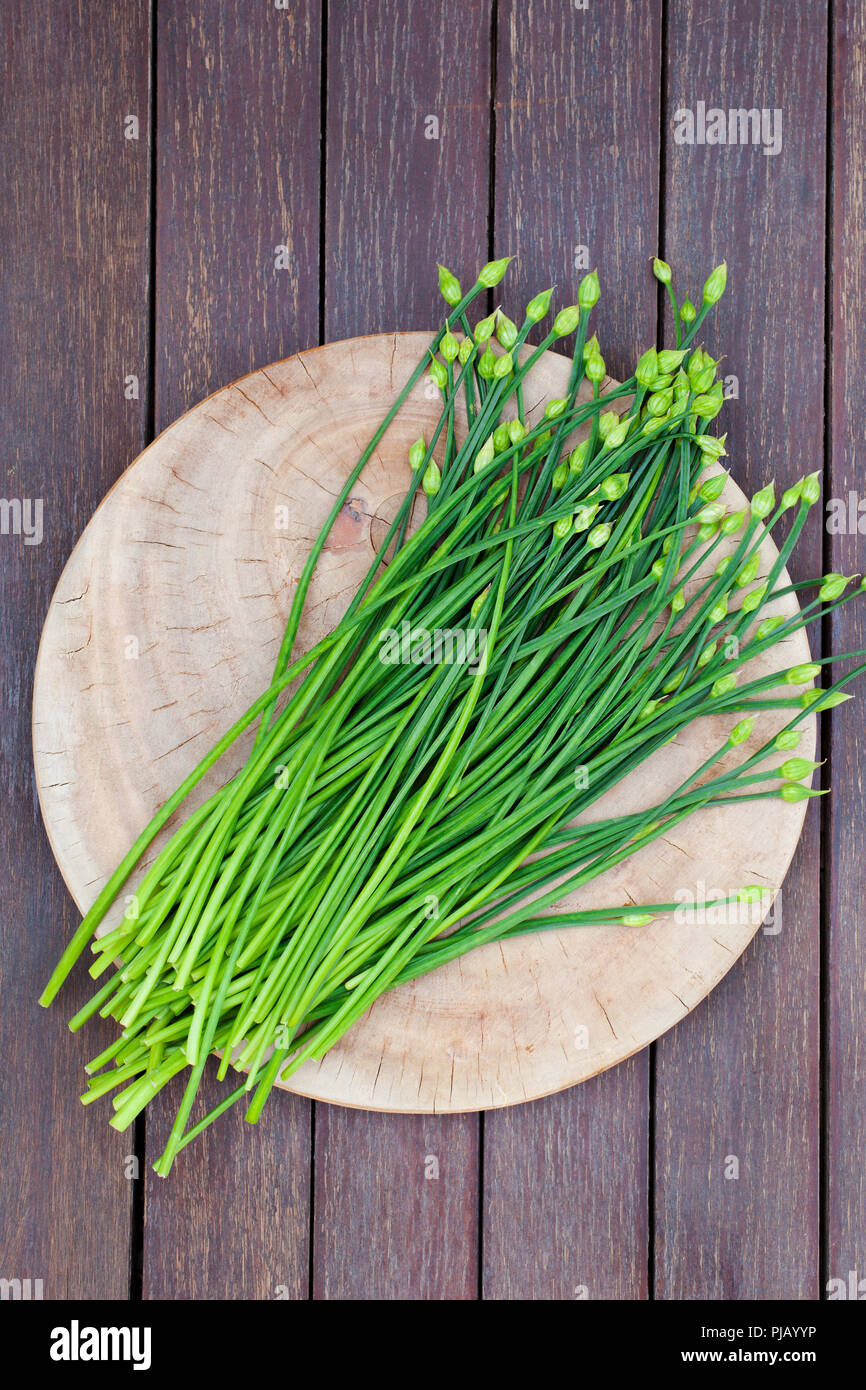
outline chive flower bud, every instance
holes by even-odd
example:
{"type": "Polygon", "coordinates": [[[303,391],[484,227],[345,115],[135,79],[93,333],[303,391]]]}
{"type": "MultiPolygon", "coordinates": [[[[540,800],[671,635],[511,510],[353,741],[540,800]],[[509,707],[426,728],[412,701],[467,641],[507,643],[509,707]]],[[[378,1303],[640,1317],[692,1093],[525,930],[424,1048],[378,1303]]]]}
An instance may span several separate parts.
{"type": "Polygon", "coordinates": [[[751,502],[751,510],[753,517],[764,518],[770,514],[775,504],[774,486],[770,483],[754,495],[751,502]]]}
{"type": "Polygon", "coordinates": [[[820,674],[821,668],[818,663],[805,663],[791,668],[786,672],[784,677],[785,683],[792,685],[806,685],[820,674]]]}
{"type": "Polygon", "coordinates": [[[727,271],[727,262],[723,262],[713,270],[704,283],[702,295],[703,304],[709,306],[714,305],[722,296],[726,287],[727,271]]]}
{"type": "Polygon", "coordinates": [[[587,537],[587,546],[591,549],[601,548],[606,543],[610,536],[612,531],[612,526],[608,523],[602,523],[591,530],[587,537]]]}
{"type": "Polygon", "coordinates": [[[478,275],[478,283],[487,288],[492,288],[499,284],[505,273],[512,257],[506,257],[489,262],[484,265],[478,275]]]}
{"type": "Polygon", "coordinates": [[[643,722],[653,717],[658,709],[660,704],[658,700],[651,699],[645,703],[639,712],[638,717],[638,722],[643,722]]]}
{"type": "Polygon", "coordinates": [[[672,277],[671,267],[664,261],[657,257],[653,258],[652,267],[653,273],[656,279],[661,283],[665,285],[670,284],[672,277]]]}
{"type": "Polygon", "coordinates": [[[695,397],[691,404],[691,412],[700,419],[711,420],[717,416],[722,407],[722,402],[715,396],[711,394],[702,394],[695,397]]]}
{"type": "Polygon", "coordinates": [[[785,782],[780,789],[780,795],[786,802],[796,803],[823,794],[821,791],[808,789],[799,782],[785,782]]]}
{"type": "Polygon", "coordinates": [[[801,735],[795,729],[788,729],[780,732],[776,738],[774,744],[775,749],[779,751],[790,751],[796,748],[799,744],[801,735]]]}
{"type": "Polygon", "coordinates": [[[659,373],[648,385],[648,389],[654,392],[662,391],[671,388],[672,383],[670,374],[663,374],[659,373]]]}
{"type": "Polygon", "coordinates": [[[736,687],[737,681],[736,675],[732,673],[728,673],[718,678],[711,687],[710,692],[711,697],[716,698],[720,697],[728,693],[736,687]]]}
{"type": "Polygon", "coordinates": [[[722,595],[713,606],[710,610],[708,617],[710,622],[714,624],[718,624],[724,620],[728,613],[728,601],[726,595],[722,595]]]}
{"type": "Polygon", "coordinates": [[[721,559],[714,572],[714,577],[721,577],[727,570],[730,566],[733,557],[729,555],[721,559]]]}
{"type": "Polygon", "coordinates": [[[821,602],[830,602],[840,597],[844,591],[850,580],[842,574],[830,573],[825,576],[819,590],[818,597],[821,602]]]}
{"type": "Polygon", "coordinates": [[[474,345],[473,340],[469,337],[464,337],[460,344],[458,355],[458,359],[461,365],[465,366],[471,357],[474,350],[474,345]]]}
{"type": "Polygon", "coordinates": [[[646,410],[650,417],[658,418],[666,413],[671,407],[673,400],[673,391],[669,389],[667,390],[655,393],[648,398],[646,405],[646,410]]]}
{"type": "Polygon", "coordinates": [[[681,403],[690,395],[690,388],[687,376],[683,371],[679,371],[674,379],[673,387],[674,393],[674,399],[677,404],[681,403]]]}
{"type": "Polygon", "coordinates": [[[698,668],[702,668],[710,662],[715,654],[717,649],[717,643],[713,642],[703,649],[699,656],[696,664],[698,668]]]}
{"type": "Polygon", "coordinates": [[[481,611],[490,589],[489,583],[482,592],[477,595],[471,606],[470,615],[471,620],[476,619],[481,611]]]}
{"type": "Polygon", "coordinates": [[[571,473],[578,476],[582,471],[585,463],[586,455],[588,448],[588,441],[584,441],[575,448],[570,455],[568,462],[571,473]]]}
{"type": "Polygon", "coordinates": [[[755,630],[755,636],[756,640],[761,641],[770,636],[780,628],[786,621],[782,615],[777,615],[763,619],[755,630]]]}
{"type": "Polygon", "coordinates": [[[816,471],[805,476],[801,483],[800,492],[800,499],[810,506],[817,502],[820,496],[820,485],[819,472],[816,471]]]}
{"type": "Polygon", "coordinates": [[[446,362],[452,362],[457,358],[459,351],[459,344],[457,338],[450,331],[446,331],[443,336],[440,343],[440,351],[446,362]]]}
{"type": "Polygon", "coordinates": [[[699,510],[696,517],[697,521],[702,525],[715,524],[722,520],[726,512],[724,504],[720,502],[710,502],[699,510]]]}
{"type": "Polygon", "coordinates": [[[782,509],[787,510],[794,506],[801,499],[802,479],[793,486],[785,490],[782,495],[780,503],[782,509]]]}
{"type": "Polygon", "coordinates": [[[526,433],[526,429],[524,425],[518,418],[510,422],[508,426],[509,439],[512,444],[519,444],[525,437],[526,433]]]}
{"type": "Polygon", "coordinates": [[[426,456],[426,443],[422,434],[412,445],[409,450],[408,459],[410,467],[413,471],[417,471],[422,465],[426,456]]]}
{"type": "Polygon", "coordinates": [[[553,332],[558,337],[563,337],[575,331],[579,323],[580,311],[577,306],[572,305],[561,310],[554,319],[553,332]]]}
{"type": "Polygon", "coordinates": [[[582,279],[578,289],[578,304],[581,310],[591,310],[598,301],[600,294],[600,286],[597,271],[593,270],[582,279]]]}
{"type": "Polygon", "coordinates": [[[650,435],[664,428],[665,424],[668,423],[669,415],[664,415],[657,417],[648,417],[643,423],[641,427],[641,435],[650,435]]]}
{"type": "Polygon", "coordinates": [[[674,596],[671,602],[671,611],[675,614],[680,612],[684,609],[686,600],[684,590],[680,589],[674,596]]]}
{"type": "Polygon", "coordinates": [[[598,511],[599,507],[597,503],[578,506],[574,514],[573,521],[573,530],[577,533],[583,532],[589,530],[598,511]]]}
{"type": "Polygon", "coordinates": [[[563,414],[567,406],[568,402],[566,398],[557,398],[547,402],[544,412],[545,419],[553,419],[557,418],[563,414]]]}
{"type": "Polygon", "coordinates": [[[526,310],[526,318],[532,323],[536,323],[543,319],[548,312],[553,290],[551,288],[540,293],[531,299],[527,305],[526,310]]]}
{"type": "Polygon", "coordinates": [[[446,367],[436,358],[431,356],[430,371],[430,375],[437,387],[444,392],[447,388],[448,381],[446,367]]]}
{"type": "Polygon", "coordinates": [[[661,374],[669,374],[677,370],[681,365],[685,356],[685,350],[680,350],[664,349],[658,352],[658,369],[661,374]]]}
{"type": "Polygon", "coordinates": [[[683,323],[690,324],[695,320],[697,312],[690,299],[687,296],[683,301],[680,307],[680,317],[683,323]]]}
{"type": "Polygon", "coordinates": [[[583,361],[586,362],[592,357],[600,353],[600,346],[598,340],[597,335],[593,334],[591,338],[585,343],[582,354],[583,361]]]}
{"type": "Polygon", "coordinates": [[[748,613],[755,611],[762,603],[766,594],[766,584],[756,587],[743,597],[741,608],[743,612],[748,613]]]}
{"type": "Polygon", "coordinates": [[[585,363],[585,374],[590,383],[599,384],[604,380],[606,373],[606,368],[605,363],[600,354],[595,354],[585,363]]]}
{"type": "Polygon", "coordinates": [[[474,330],[474,338],[477,343],[487,342],[492,336],[495,328],[496,320],[496,311],[494,313],[479,321],[474,330]]]}
{"type": "Polygon", "coordinates": [[[598,419],[598,434],[600,439],[604,441],[619,422],[619,416],[613,411],[606,411],[601,413],[598,419]]]}
{"type": "Polygon", "coordinates": [[[660,558],[653,562],[651,569],[651,573],[656,580],[660,581],[663,576],[665,568],[665,561],[660,558]]]}
{"type": "Polygon", "coordinates": [[[604,442],[604,450],[612,450],[619,447],[624,443],[628,433],[630,423],[628,419],[624,419],[617,424],[610,432],[604,442]]]}
{"type": "MultiPolygon", "coordinates": [[[[564,485],[569,475],[568,465],[564,463],[557,466],[553,475],[551,485],[552,489],[557,490],[561,489],[564,485]]],[[[569,518],[569,530],[571,527],[572,518],[569,518]]]]}
{"type": "Polygon", "coordinates": [[[572,524],[572,517],[560,517],[554,524],[554,534],[557,540],[565,540],[571,532],[572,524]]]}
{"type": "Polygon", "coordinates": [[[493,375],[495,379],[503,379],[509,376],[513,370],[513,361],[511,353],[507,352],[496,358],[493,370],[493,375]]]}
{"type": "Polygon", "coordinates": [[[611,474],[601,482],[600,489],[602,494],[605,499],[610,501],[617,500],[623,496],[627,489],[631,475],[627,473],[611,474]]]}
{"type": "Polygon", "coordinates": [[[443,266],[438,266],[439,287],[441,295],[449,305],[456,306],[463,296],[459,282],[455,276],[443,266]]]}
{"type": "Polygon", "coordinates": [[[715,365],[710,365],[695,375],[691,382],[692,387],[695,392],[701,394],[709,391],[712,386],[715,379],[715,365]]]}
{"type": "MultiPolygon", "coordinates": [[[[820,698],[813,704],[814,713],[824,712],[850,700],[854,696],[838,689],[818,693],[820,698]]],[[[814,692],[808,691],[803,694],[808,695],[814,692]]],[[[802,704],[804,696],[800,696],[802,704]]]]}
{"type": "Polygon", "coordinates": [[[787,759],[776,771],[777,775],[791,781],[799,781],[810,775],[821,764],[799,757],[787,759]]]}
{"type": "Polygon", "coordinates": [[[702,543],[713,539],[719,532],[719,522],[710,522],[700,525],[697,532],[697,540],[702,543]]]}
{"type": "Polygon", "coordinates": [[[728,741],[731,746],[739,746],[749,739],[753,731],[755,721],[753,717],[749,717],[738,722],[731,731],[728,737],[728,741]]]}
{"type": "Polygon", "coordinates": [[[439,492],[441,484],[441,472],[435,460],[431,459],[423,476],[422,485],[424,491],[428,497],[433,497],[439,492]]]}
{"type": "Polygon", "coordinates": [[[496,363],[500,360],[488,346],[479,360],[477,367],[478,375],[483,379],[488,380],[492,379],[496,363]]]}
{"type": "Polygon", "coordinates": [[[623,916],[620,920],[622,925],[628,927],[640,927],[648,924],[655,920],[654,915],[650,913],[630,913],[623,916]]]}
{"type": "Polygon", "coordinates": [[[699,493],[700,498],[706,502],[714,502],[722,495],[727,478],[727,474],[722,472],[706,480],[700,488],[699,493]]]}
{"type": "Polygon", "coordinates": [[[674,693],[682,683],[685,675],[685,670],[680,670],[672,675],[663,686],[663,693],[668,694],[674,693]]]}
{"type": "Polygon", "coordinates": [[[742,526],[745,519],[745,511],[740,511],[729,513],[722,522],[721,529],[723,535],[727,536],[735,533],[742,526]]]}
{"type": "Polygon", "coordinates": [[[518,330],[516,324],[499,309],[496,333],[499,342],[505,349],[510,350],[516,343],[518,336],[518,330]]]}
{"type": "Polygon", "coordinates": [[[714,461],[726,454],[726,434],[720,437],[703,434],[696,436],[694,441],[706,462],[714,461]]]}
{"type": "Polygon", "coordinates": [[[510,441],[509,425],[506,421],[497,426],[493,433],[493,440],[495,452],[500,453],[508,448],[510,441]]]}
{"type": "Polygon", "coordinates": [[[639,385],[643,387],[651,387],[658,374],[658,355],[655,348],[651,347],[640,357],[635,370],[635,377],[639,385]]]}
{"type": "Polygon", "coordinates": [[[473,467],[473,471],[477,473],[481,471],[491,463],[494,457],[495,449],[494,438],[492,434],[484,444],[476,456],[473,467]]]}

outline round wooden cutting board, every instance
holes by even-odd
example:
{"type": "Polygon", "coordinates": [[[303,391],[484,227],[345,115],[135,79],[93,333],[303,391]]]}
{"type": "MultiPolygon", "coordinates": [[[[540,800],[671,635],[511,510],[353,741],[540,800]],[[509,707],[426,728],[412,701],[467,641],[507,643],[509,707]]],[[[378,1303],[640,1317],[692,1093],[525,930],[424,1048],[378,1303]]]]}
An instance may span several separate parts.
{"type": "MultiPolygon", "coordinates": [[[[65,567],[46,619],[36,670],[33,718],[36,775],[45,824],[65,882],[83,912],[156,809],[223,732],[268,685],[291,596],[306,554],[345,477],[430,341],[425,332],[342,341],[271,365],[217,392],[171,426],[127,470],[100,506],[65,567]]],[[[642,1048],[682,1018],[720,980],[759,927],[763,910],[740,906],[697,920],[685,905],[751,884],[779,887],[796,846],[806,807],[777,799],[703,811],[564,904],[573,907],[676,901],[685,909],[648,926],[557,929],[485,947],[383,997],[321,1063],[306,1063],[289,1089],[331,1102],[390,1111],[460,1111],[496,1107],[538,1097],[586,1079],[642,1048]]],[[[436,389],[422,379],[375,454],[333,530],[310,591],[297,649],[307,648],[337,622],[408,486],[408,445],[438,417],[436,389]]],[[[594,807],[591,819],[652,805],[673,789],[725,739],[733,718],[698,721],[594,807]]],[[[565,393],[569,360],[549,352],[534,371],[526,398],[536,417],[547,398],[565,393]]],[[[197,805],[246,759],[248,738],[202,782],[188,805],[197,805]]],[[[768,658],[783,667],[809,659],[807,638],[799,633],[768,658]]],[[[810,758],[815,747],[814,719],[807,721],[799,752],[810,758]]],[[[758,732],[765,736],[785,721],[773,711],[761,716],[758,732]]],[[[734,508],[744,500],[730,480],[723,498],[734,508]]],[[[763,562],[770,564],[776,549],[767,540],[763,562]]]]}

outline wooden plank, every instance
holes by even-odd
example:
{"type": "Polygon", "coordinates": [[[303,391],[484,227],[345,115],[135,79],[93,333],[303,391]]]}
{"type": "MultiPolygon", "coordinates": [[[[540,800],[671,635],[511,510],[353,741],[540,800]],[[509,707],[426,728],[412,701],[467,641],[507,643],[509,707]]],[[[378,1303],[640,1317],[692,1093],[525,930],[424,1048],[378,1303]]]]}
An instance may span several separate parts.
{"type": "MultiPolygon", "coordinates": [[[[866,1035],[866,1004],[863,987],[863,962],[866,957],[866,926],[861,887],[866,821],[863,808],[862,775],[866,738],[862,698],[832,711],[829,738],[829,833],[824,862],[828,865],[826,1095],[827,1115],[825,1165],[827,1202],[825,1282],[841,1278],[849,1289],[849,1271],[856,1270],[861,1299],[866,1286],[866,1256],[862,1239],[866,1224],[866,1181],[859,1142],[866,1095],[863,1040],[866,1035]]],[[[862,367],[866,345],[866,285],[864,281],[864,200],[862,170],[866,153],[866,15],[862,6],[844,0],[835,10],[833,33],[831,260],[833,271],[830,371],[830,461],[827,494],[838,501],[828,515],[830,570],[863,571],[863,514],[851,511],[864,496],[862,449],[864,398],[862,367]]],[[[861,603],[841,609],[832,621],[832,650],[839,652],[866,648],[866,627],[861,603]]]]}
{"type": "MultiPolygon", "coordinates": [[[[659,173],[657,148],[661,4],[636,7],[622,0],[582,10],[550,0],[507,0],[499,5],[496,116],[495,242],[497,253],[514,252],[519,259],[502,298],[518,308],[540,288],[555,283],[557,304],[572,302],[585,269],[598,267],[603,288],[597,319],[602,350],[612,374],[630,372],[637,353],[656,340],[656,297],[646,261],[655,253],[659,173]],[[623,209],[640,209],[638,216],[621,217],[623,209]],[[615,85],[603,75],[616,69],[615,85]]],[[[645,1052],[615,1070],[551,1099],[486,1115],[484,1153],[483,1296],[492,1299],[639,1298],[646,1294],[648,1057],[645,1052]]]]}
{"type": "Polygon", "coordinates": [[[83,1063],[110,1040],[112,1028],[91,1026],[72,1037],[64,1022],[88,998],[92,982],[81,968],[48,1014],[35,1001],[78,918],[54,864],[37,809],[29,729],[31,677],[42,620],[68,552],[102,495],[144,442],[147,354],[149,6],[111,3],[50,16],[19,0],[2,7],[0,31],[9,66],[1,97],[4,137],[0,150],[4,271],[0,302],[0,355],[4,365],[0,405],[5,501],[41,506],[41,540],[38,509],[24,509],[24,535],[13,519],[0,539],[0,623],[2,627],[2,757],[5,789],[0,841],[0,920],[3,924],[2,1076],[0,1080],[0,1146],[4,1153],[1,1276],[41,1282],[44,1298],[123,1298],[128,1294],[133,1181],[127,1179],[130,1139],[109,1129],[104,1110],[82,1111],[83,1063]],[[129,115],[139,120],[138,139],[125,139],[124,122],[129,115]],[[124,398],[126,376],[138,377],[139,399],[124,398]]]}
{"type": "MultiPolygon", "coordinates": [[[[726,354],[725,370],[739,378],[739,393],[718,421],[727,432],[732,474],[741,485],[755,487],[773,477],[779,490],[822,461],[826,40],[827,6],[796,7],[778,0],[759,6],[739,0],[711,12],[674,0],[668,11],[665,142],[666,162],[664,250],[682,290],[696,296],[711,265],[728,258],[728,290],[703,338],[713,355],[726,354]],[[675,143],[673,130],[687,131],[679,111],[692,110],[699,130],[698,101],[710,108],[767,108],[781,119],[781,149],[766,155],[759,145],[675,143]]],[[[780,895],[775,935],[761,933],[710,999],[658,1044],[656,1082],[656,1295],[661,1298],[815,1298],[818,1278],[819,1096],[819,814],[813,805],[792,867],[780,895]]],[[[822,533],[816,513],[793,560],[794,578],[819,574],[822,533]]],[[[821,635],[811,631],[814,652],[821,635]]]]}
{"type": "MultiPolygon", "coordinates": [[[[320,0],[305,0],[288,8],[170,0],[159,5],[157,44],[157,231],[156,420],[160,429],[212,389],[251,369],[313,344],[317,337],[321,22],[320,0]]],[[[150,1298],[305,1298],[308,1286],[310,1107],[303,1099],[279,1095],[256,1127],[245,1125],[239,1110],[221,1119],[164,1183],[148,1174],[143,1291],[150,1298]]],[[[176,1087],[152,1109],[147,1138],[149,1160],[160,1151],[181,1090],[176,1087]]],[[[205,1097],[211,1103],[223,1090],[211,1077],[205,1097]]]]}
{"type": "MultiPolygon", "coordinates": [[[[371,8],[336,0],[329,5],[328,35],[325,339],[395,328],[428,328],[441,319],[443,304],[437,293],[436,262],[443,261],[468,284],[487,256],[490,11],[488,0],[471,0],[459,9],[460,57],[455,61],[455,13],[446,6],[391,0],[371,8]]],[[[317,1106],[315,1157],[314,1296],[318,1298],[473,1298],[477,1288],[477,1118],[473,1116],[397,1117],[317,1106]],[[428,1157],[438,1161],[440,1178],[425,1177],[428,1157]]]]}

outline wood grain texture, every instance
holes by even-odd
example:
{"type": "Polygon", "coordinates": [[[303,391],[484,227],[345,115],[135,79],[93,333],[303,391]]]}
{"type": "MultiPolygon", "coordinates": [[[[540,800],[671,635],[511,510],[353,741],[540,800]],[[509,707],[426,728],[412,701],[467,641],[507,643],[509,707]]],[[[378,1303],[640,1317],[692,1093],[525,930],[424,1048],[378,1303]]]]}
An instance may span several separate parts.
{"type": "MultiPolygon", "coordinates": [[[[585,246],[590,267],[599,267],[603,290],[597,316],[602,349],[611,372],[629,375],[637,352],[656,339],[656,298],[646,259],[655,252],[659,184],[657,139],[660,80],[660,2],[635,7],[622,0],[578,10],[554,0],[505,0],[498,5],[495,231],[496,253],[517,253],[516,277],[509,290],[518,303],[554,281],[558,304],[575,301],[585,246]]],[[[648,1058],[644,1053],[587,1086],[524,1109],[490,1115],[485,1122],[485,1183],[483,1290],[484,1298],[574,1298],[576,1286],[591,1288],[593,1297],[642,1298],[646,1291],[648,1058]],[[611,1231],[625,1233],[611,1260],[611,1231]]]]}
{"type": "MultiPolygon", "coordinates": [[[[826,1139],[826,1279],[847,1279],[853,1269],[861,1282],[866,1276],[866,1175],[861,1155],[866,1098],[866,994],[864,987],[866,928],[862,888],[862,869],[866,836],[863,777],[866,736],[861,698],[832,712],[828,743],[830,781],[827,892],[826,1139]]],[[[863,170],[866,165],[866,17],[862,4],[842,3],[835,8],[833,85],[831,253],[833,273],[830,370],[831,406],[830,463],[826,495],[834,500],[827,513],[830,569],[847,573],[866,571],[864,484],[864,409],[863,363],[866,356],[866,295],[863,170]]],[[[831,621],[832,651],[849,651],[866,647],[862,606],[853,604],[840,610],[831,621]]]]}
{"type": "MultiPolygon", "coordinates": [[[[442,317],[434,264],[443,261],[468,285],[487,255],[491,0],[467,0],[457,12],[442,0],[381,0],[374,6],[331,0],[328,11],[326,220],[324,254],[326,339],[391,329],[427,328],[442,317]]],[[[340,1297],[339,1290],[364,1289],[380,1297],[445,1298],[471,1296],[476,1274],[478,1120],[473,1116],[443,1116],[423,1122],[423,1135],[449,1175],[445,1186],[406,1184],[402,1161],[394,1162],[418,1129],[404,1119],[341,1110],[327,1115],[316,1128],[315,1171],[328,1173],[328,1218],[340,1235],[336,1240],[317,1217],[313,1233],[313,1279],[317,1297],[340,1297]],[[426,1251],[440,1247],[444,1230],[454,1235],[448,1259],[426,1260],[426,1251]],[[386,1210],[387,1226],[376,1220],[386,1210]]]]}
{"type": "MultiPolygon", "coordinates": [[[[779,489],[822,464],[823,367],[820,346],[823,322],[826,50],[826,7],[738,1],[708,12],[674,0],[668,11],[665,137],[666,165],[664,251],[680,291],[696,296],[712,263],[728,258],[728,289],[705,336],[710,351],[730,353],[725,368],[739,378],[739,395],[718,420],[727,431],[732,476],[752,489],[774,476],[779,489]],[[678,145],[673,138],[676,113],[704,101],[708,107],[780,109],[783,144],[774,156],[753,145],[678,145]]],[[[819,1104],[819,814],[812,806],[794,865],[780,897],[776,934],[760,935],[717,992],[656,1049],[656,1295],[661,1298],[816,1298],[818,1291],[819,1104]],[[739,1179],[724,1178],[728,1155],[739,1159],[739,1179]]],[[[795,556],[795,579],[821,573],[821,527],[816,511],[795,556]]],[[[820,636],[812,629],[813,652],[820,636]]]]}
{"type": "Polygon", "coordinates": [[[123,1298],[128,1294],[132,1182],[124,1176],[130,1139],[89,1123],[78,1101],[80,1069],[102,1028],[87,1040],[69,1035],[64,1021],[85,999],[90,982],[83,971],[66,987],[60,1006],[45,1014],[35,1001],[77,918],[38,820],[30,747],[31,676],[41,624],[62,563],[102,493],[143,443],[147,361],[148,161],[148,5],[116,3],[66,10],[52,22],[32,5],[11,0],[0,14],[0,45],[9,66],[0,92],[3,272],[0,300],[0,356],[3,366],[0,406],[4,500],[39,499],[42,509],[42,544],[26,544],[22,534],[0,534],[3,814],[0,820],[0,921],[2,925],[2,1074],[0,1078],[0,1148],[3,1154],[0,1272],[4,1278],[42,1279],[44,1298],[123,1298]],[[137,375],[142,390],[137,400],[124,399],[124,377],[137,375]],[[124,117],[139,116],[139,140],[124,139],[124,117]]]}
{"type": "MultiPolygon", "coordinates": [[[[252,8],[235,0],[188,3],[167,0],[159,5],[157,36],[157,217],[156,422],[160,429],[207,392],[255,366],[314,342],[317,337],[321,22],[320,0],[306,0],[283,10],[264,4],[252,8]]],[[[216,1138],[197,1177],[192,1166],[169,1185],[148,1175],[143,1292],[150,1298],[266,1298],[279,1287],[294,1297],[306,1297],[308,1282],[310,1116],[307,1102],[289,1099],[274,1126],[246,1127],[236,1142],[216,1138]],[[220,1194],[219,1204],[204,1201],[202,1181],[211,1178],[220,1194]]],[[[149,1157],[154,1157],[179,1092],[162,1100],[148,1140],[149,1157]]]]}

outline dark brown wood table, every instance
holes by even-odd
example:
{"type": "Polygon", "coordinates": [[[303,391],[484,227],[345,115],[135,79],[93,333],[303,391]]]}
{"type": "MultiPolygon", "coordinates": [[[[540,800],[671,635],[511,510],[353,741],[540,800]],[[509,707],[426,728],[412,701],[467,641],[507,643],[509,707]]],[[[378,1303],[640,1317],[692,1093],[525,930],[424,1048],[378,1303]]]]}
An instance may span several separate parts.
{"type": "MultiPolygon", "coordinates": [[[[866,312],[862,173],[866,157],[866,7],[855,0],[730,0],[723,6],[659,0],[423,0],[117,0],[47,7],[9,0],[2,5],[2,255],[0,423],[4,502],[42,499],[41,544],[5,508],[0,550],[2,597],[2,1000],[0,1277],[43,1279],[45,1297],[213,1299],[825,1298],[829,1280],[866,1277],[866,1171],[863,1160],[866,915],[862,899],[864,718],[862,699],[822,717],[823,777],[834,796],[810,807],[802,843],[781,895],[781,929],[761,933],[708,1000],[654,1046],[610,1072],[546,1100],[481,1116],[391,1117],[280,1097],[256,1129],[232,1112],[166,1183],[151,1174],[176,1094],[121,1136],[76,1098],[96,1033],[69,1035],[64,1020],[87,992],[80,971],[62,1008],[42,1012],[34,1001],[77,917],[54,864],[38,813],[30,748],[30,686],[39,632],[64,559],[104,493],[151,437],[207,393],[245,372],[318,342],[382,330],[428,328],[441,317],[434,263],[444,261],[467,281],[489,254],[517,253],[511,301],[552,282],[571,300],[586,256],[602,277],[599,330],[610,371],[623,374],[663,328],[649,257],[660,251],[695,292],[710,266],[727,257],[730,284],[707,338],[739,386],[725,414],[733,469],[740,483],[775,475],[779,487],[822,467],[827,497],[845,499],[846,527],[812,525],[799,557],[801,573],[866,569],[856,506],[863,491],[866,312]],[[710,108],[767,110],[760,143],[698,143],[710,108]]],[[[865,646],[861,608],[849,607],[822,639],[840,652],[865,646]]]]}

